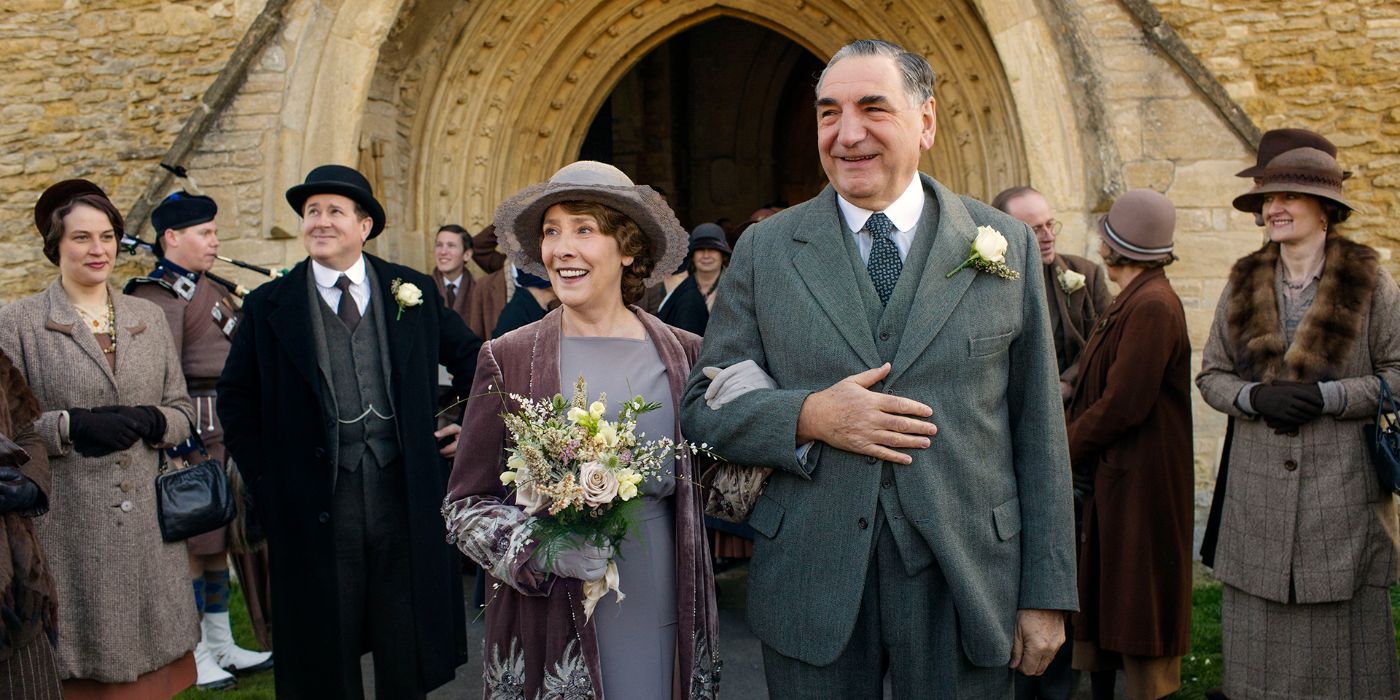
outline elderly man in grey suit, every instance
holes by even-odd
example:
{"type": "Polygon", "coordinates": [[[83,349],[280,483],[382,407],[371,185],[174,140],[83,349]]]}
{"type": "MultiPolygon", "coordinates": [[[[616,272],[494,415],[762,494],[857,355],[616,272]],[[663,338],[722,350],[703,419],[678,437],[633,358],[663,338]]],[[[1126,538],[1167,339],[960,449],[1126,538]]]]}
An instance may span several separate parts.
{"type": "Polygon", "coordinates": [[[934,74],[924,59],[886,42],[862,39],[835,53],[817,85],[818,148],[831,185],[815,198],[766,219],[741,239],[725,276],[682,410],[688,433],[733,462],[774,468],[748,522],[758,532],[750,573],[749,622],[763,643],[769,690],[774,698],[879,698],[887,670],[897,698],[1010,696],[1013,669],[1038,675],[1063,641],[1063,615],[1076,607],[1070,475],[1054,348],[1036,242],[1026,225],[917,172],[920,153],[933,145],[935,129],[934,74]],[[768,374],[773,387],[707,403],[707,366],[726,372],[768,374]],[[980,232],[987,260],[962,269],[980,232]]]}

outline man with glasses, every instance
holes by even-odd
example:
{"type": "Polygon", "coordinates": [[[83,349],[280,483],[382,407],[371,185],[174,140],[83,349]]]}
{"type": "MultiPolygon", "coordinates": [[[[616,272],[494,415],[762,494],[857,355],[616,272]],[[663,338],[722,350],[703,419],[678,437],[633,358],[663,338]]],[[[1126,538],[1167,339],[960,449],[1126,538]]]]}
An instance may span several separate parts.
{"type": "MultiPolygon", "coordinates": [[[[1037,241],[1046,290],[1060,377],[1061,396],[1067,402],[1071,398],[1078,371],[1077,363],[1098,318],[1112,302],[1100,266],[1084,258],[1056,253],[1055,241],[1061,227],[1044,196],[1030,186],[1019,186],[1002,191],[992,201],[993,206],[1027,224],[1032,230],[1037,241]]],[[[1071,666],[1072,644],[1066,643],[1059,651],[1041,676],[1035,677],[1018,674],[1015,683],[1015,700],[1067,700],[1074,694],[1075,678],[1071,666]]],[[[1074,639],[1069,617],[1065,617],[1065,639],[1074,639]]],[[[1080,496],[1076,483],[1076,532],[1079,528],[1078,507],[1080,496]]]]}
{"type": "Polygon", "coordinates": [[[1035,234],[1042,262],[1059,370],[1061,374],[1061,395],[1067,401],[1071,397],[1077,373],[1077,363],[1098,318],[1113,301],[1104,281],[1105,277],[1100,266],[1084,257],[1056,253],[1055,242],[1061,227],[1044,196],[1030,186],[1018,186],[1003,191],[993,199],[992,205],[1027,224],[1035,234]]]}

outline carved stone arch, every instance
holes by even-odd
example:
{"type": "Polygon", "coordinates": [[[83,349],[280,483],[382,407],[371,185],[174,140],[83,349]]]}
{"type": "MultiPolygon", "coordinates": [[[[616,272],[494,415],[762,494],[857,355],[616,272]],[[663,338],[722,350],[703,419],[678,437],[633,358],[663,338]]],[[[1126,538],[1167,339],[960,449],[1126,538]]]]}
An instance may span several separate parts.
{"type": "Polygon", "coordinates": [[[923,166],[956,189],[987,199],[1006,183],[1027,181],[1031,175],[1012,92],[990,34],[978,13],[964,1],[883,2],[873,9],[868,2],[817,0],[778,3],[761,0],[606,0],[600,3],[483,0],[466,21],[416,124],[413,187],[418,200],[416,229],[428,228],[437,211],[461,207],[460,216],[482,226],[498,201],[524,185],[539,181],[575,157],[590,121],[622,75],[651,50],[685,30],[722,15],[761,25],[790,39],[819,56],[828,56],[853,37],[896,37],[904,46],[925,55],[938,72],[939,136],[923,166]]]}

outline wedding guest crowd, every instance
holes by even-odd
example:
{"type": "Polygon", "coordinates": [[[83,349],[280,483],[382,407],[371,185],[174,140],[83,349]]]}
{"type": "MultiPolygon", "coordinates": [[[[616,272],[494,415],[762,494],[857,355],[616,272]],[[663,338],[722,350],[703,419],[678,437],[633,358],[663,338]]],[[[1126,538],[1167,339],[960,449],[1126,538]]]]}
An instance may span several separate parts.
{"type": "MultiPolygon", "coordinates": [[[[602,162],[578,161],[504,199],[483,231],[442,224],[427,275],[366,252],[389,222],[368,178],[350,166],[320,165],[284,195],[301,222],[305,260],[243,297],[209,273],[219,253],[218,204],[194,190],[171,193],[153,212],[155,267],[116,294],[111,277],[125,229],[121,214],[97,183],[69,178],[44,190],[32,210],[42,252],[58,273],[43,291],[0,307],[0,695],[21,698],[170,698],[189,687],[232,688],[234,675],[273,668],[279,698],[364,698],[361,655],[371,653],[375,697],[417,698],[450,681],[467,658],[462,554],[473,563],[486,607],[481,667],[487,697],[718,698],[722,666],[713,557],[750,557],[748,619],[760,641],[770,697],[801,698],[925,697],[932,687],[957,697],[1069,700],[1086,679],[1093,699],[1114,698],[1120,675],[1132,700],[1163,698],[1181,689],[1183,656],[1191,651],[1194,482],[1190,333],[1167,269],[1177,258],[1176,204],[1152,189],[1122,191],[1089,232],[1098,261],[1057,250],[1062,224],[1049,197],[1022,183],[981,204],[917,169],[935,137],[934,73],[924,58],[885,41],[857,40],[835,52],[815,82],[816,151],[830,184],[812,200],[684,229],[662,191],[602,162]],[[613,398],[593,420],[618,420],[629,396],[655,403],[637,416],[636,434],[680,443],[655,476],[637,480],[634,527],[608,542],[575,535],[544,547],[536,527],[558,513],[543,487],[517,480],[519,399],[549,400],[578,383],[613,398]],[[234,494],[248,496],[231,525],[168,543],[158,523],[156,475],[207,456],[228,466],[234,494]],[[722,468],[744,476],[740,524],[707,520],[709,475],[722,468]],[[261,652],[233,642],[230,563],[241,586],[261,652]]],[[[1400,697],[1390,590],[1400,566],[1396,500],[1378,478],[1362,430],[1400,379],[1400,291],[1373,248],[1348,240],[1343,227],[1353,210],[1336,147],[1320,134],[1295,128],[1266,131],[1233,207],[1255,217],[1265,240],[1230,268],[1194,383],[1228,426],[1201,556],[1222,584],[1223,683],[1211,699],[1400,697]]]]}

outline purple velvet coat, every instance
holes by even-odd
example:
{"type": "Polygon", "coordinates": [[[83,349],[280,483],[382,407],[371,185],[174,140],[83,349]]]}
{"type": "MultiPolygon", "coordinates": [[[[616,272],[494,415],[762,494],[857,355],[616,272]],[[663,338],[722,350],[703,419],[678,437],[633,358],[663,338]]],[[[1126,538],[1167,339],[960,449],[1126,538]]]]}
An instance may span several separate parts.
{"type": "MultiPolygon", "coordinates": [[[[557,308],[542,320],[492,340],[481,348],[474,382],[443,510],[449,539],[488,574],[484,668],[486,696],[590,698],[603,699],[596,631],[592,622],[585,623],[581,580],[538,575],[527,565],[536,545],[529,539],[529,517],[507,496],[499,480],[509,436],[500,414],[518,409],[505,395],[547,398],[560,393],[559,362],[562,310],[557,308]]],[[[683,453],[676,456],[676,524],[678,629],[674,698],[716,698],[720,664],[717,646],[717,617],[712,568],[704,535],[702,503],[694,459],[683,453]]],[[[682,440],[679,408],[687,377],[700,348],[700,338],[633,307],[665,365],[677,414],[676,439],[682,440]]]]}

